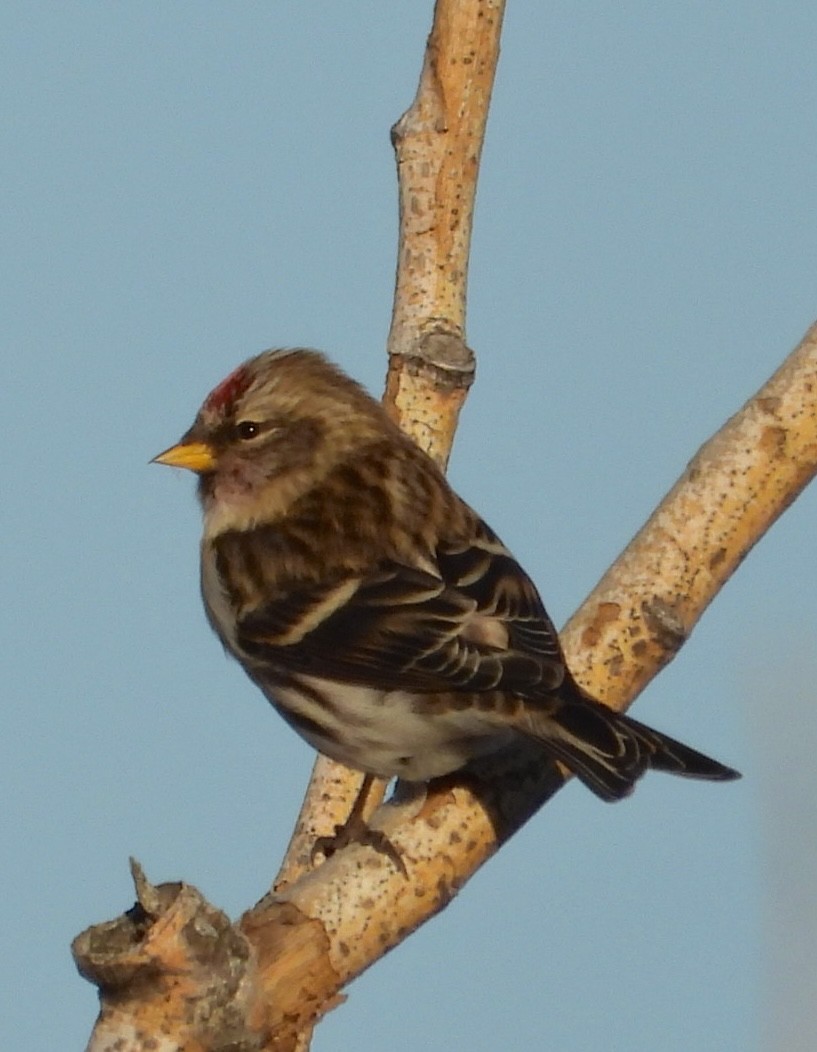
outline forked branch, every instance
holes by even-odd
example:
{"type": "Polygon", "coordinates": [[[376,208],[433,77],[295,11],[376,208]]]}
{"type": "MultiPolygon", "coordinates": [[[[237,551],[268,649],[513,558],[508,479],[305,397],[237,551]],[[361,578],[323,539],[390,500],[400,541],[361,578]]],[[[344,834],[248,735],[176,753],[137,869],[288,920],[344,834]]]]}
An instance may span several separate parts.
{"type": "MultiPolygon", "coordinates": [[[[384,856],[364,846],[350,845],[313,870],[310,847],[344,818],[360,776],[321,759],[274,890],[233,925],[187,884],[152,887],[136,868],[138,906],[118,920],[91,928],[74,941],[77,966],[101,991],[102,1009],[89,1049],[293,1050],[306,1048],[311,1026],[338,1001],[344,986],[448,902],[480,865],[560,787],[560,770],[521,748],[517,755],[486,769],[482,778],[440,780],[418,795],[403,795],[376,810],[374,821],[400,850],[408,870],[408,879],[384,856]]],[[[625,708],[682,645],[703,611],[749,550],[817,472],[817,326],[764,387],[699,451],[670,493],[570,622],[562,635],[568,662],[583,686],[616,709],[625,708]]],[[[397,418],[444,463],[474,366],[465,342],[465,284],[477,169],[496,59],[503,5],[482,0],[438,0],[417,99],[393,131],[400,178],[401,225],[400,262],[391,333],[387,398],[397,418]]]]}

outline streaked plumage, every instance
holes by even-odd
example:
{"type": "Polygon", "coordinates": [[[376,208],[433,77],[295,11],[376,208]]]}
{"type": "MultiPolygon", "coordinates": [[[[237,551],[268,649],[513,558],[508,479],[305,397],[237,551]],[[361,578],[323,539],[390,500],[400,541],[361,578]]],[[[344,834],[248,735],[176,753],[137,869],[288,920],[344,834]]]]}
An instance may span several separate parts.
{"type": "Polygon", "coordinates": [[[339,761],[374,775],[422,781],[453,771],[521,736],[536,740],[550,757],[560,760],[599,796],[610,801],[627,794],[648,766],[694,777],[728,780],[737,772],[585,696],[567,670],[558,638],[532,582],[495,534],[452,490],[434,463],[390,421],[380,404],[315,351],[268,351],[239,367],[209,395],[188,433],[156,461],[197,471],[203,512],[202,591],[209,621],[225,645],[288,722],[316,748],[339,761]]]}

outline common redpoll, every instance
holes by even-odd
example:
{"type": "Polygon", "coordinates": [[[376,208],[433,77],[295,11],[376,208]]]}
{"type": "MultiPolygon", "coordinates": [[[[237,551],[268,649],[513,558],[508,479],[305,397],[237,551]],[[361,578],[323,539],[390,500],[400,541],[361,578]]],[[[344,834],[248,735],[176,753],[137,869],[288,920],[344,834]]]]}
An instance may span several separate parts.
{"type": "Polygon", "coordinates": [[[207,615],[216,634],[283,717],[317,750],[366,774],[423,781],[448,773],[521,737],[532,739],[606,801],[625,796],[648,767],[697,778],[731,780],[737,772],[586,696],[567,669],[558,637],[532,582],[492,530],[455,494],[433,461],[393,424],[379,403],[316,351],[270,350],[244,363],[211,392],[182,440],[154,460],[197,472],[204,519],[200,582],[207,615]]]}

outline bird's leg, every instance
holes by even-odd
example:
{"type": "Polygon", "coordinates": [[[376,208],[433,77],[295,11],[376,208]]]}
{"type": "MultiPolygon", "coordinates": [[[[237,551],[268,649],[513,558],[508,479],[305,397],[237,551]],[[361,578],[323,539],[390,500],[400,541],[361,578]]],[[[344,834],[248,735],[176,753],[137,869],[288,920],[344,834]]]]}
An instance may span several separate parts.
{"type": "Polygon", "coordinates": [[[368,818],[382,799],[384,782],[373,775],[366,774],[347,818],[342,824],[336,825],[333,835],[318,837],[313,845],[311,853],[313,864],[317,853],[323,854],[327,858],[349,844],[360,844],[371,847],[389,858],[395,866],[404,876],[408,876],[405,864],[398,850],[383,832],[371,828],[368,823],[368,818]]]}

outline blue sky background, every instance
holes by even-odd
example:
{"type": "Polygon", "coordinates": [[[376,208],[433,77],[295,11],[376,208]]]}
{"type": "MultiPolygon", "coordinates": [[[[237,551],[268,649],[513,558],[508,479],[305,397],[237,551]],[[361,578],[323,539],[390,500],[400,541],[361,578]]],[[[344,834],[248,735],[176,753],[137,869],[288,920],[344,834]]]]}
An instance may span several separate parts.
{"type": "MultiPolygon", "coordinates": [[[[68,947],[75,933],[132,905],[127,856],[135,853],[153,881],[186,878],[234,916],[264,893],[288,837],[313,758],[210,637],[197,597],[198,516],[191,477],[147,464],[186,428],[205,392],[240,360],[270,345],[318,345],[380,394],[394,271],[397,197],[388,129],[414,96],[431,2],[41,3],[6,1],[0,10],[0,310],[4,365],[0,571],[4,660],[0,741],[1,1014],[5,1037],[17,1049],[83,1048],[96,1014],[95,991],[75,974],[68,947]]],[[[557,623],[566,620],[703,442],[768,377],[817,315],[816,9],[801,2],[656,4],[511,0],[483,163],[472,257],[468,337],[480,361],[451,464],[451,477],[532,572],[557,623]]],[[[815,786],[817,569],[813,546],[817,494],[808,490],[739,569],[675,662],[637,703],[636,715],[745,771],[739,785],[715,786],[649,776],[631,800],[610,808],[572,783],[466,887],[451,907],[351,987],[349,1001],[320,1027],[314,1049],[489,1051],[500,1047],[619,1052],[799,1052],[817,1046],[815,786]]]]}

